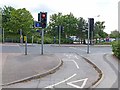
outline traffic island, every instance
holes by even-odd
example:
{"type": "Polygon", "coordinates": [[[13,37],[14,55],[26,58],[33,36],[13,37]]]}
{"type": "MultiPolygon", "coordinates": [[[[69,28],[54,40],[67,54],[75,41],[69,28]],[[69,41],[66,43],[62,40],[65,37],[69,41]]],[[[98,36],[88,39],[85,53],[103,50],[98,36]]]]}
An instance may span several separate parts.
{"type": "Polygon", "coordinates": [[[29,80],[38,78],[43,77],[49,74],[53,73],[61,66],[63,62],[58,57],[53,54],[36,55],[25,55],[18,53],[14,54],[16,53],[12,53],[6,54],[4,52],[3,56],[2,77],[2,84],[3,86],[8,85],[9,85],[25,81],[28,81],[29,80]],[[5,57],[7,58],[4,58],[5,57]]]}

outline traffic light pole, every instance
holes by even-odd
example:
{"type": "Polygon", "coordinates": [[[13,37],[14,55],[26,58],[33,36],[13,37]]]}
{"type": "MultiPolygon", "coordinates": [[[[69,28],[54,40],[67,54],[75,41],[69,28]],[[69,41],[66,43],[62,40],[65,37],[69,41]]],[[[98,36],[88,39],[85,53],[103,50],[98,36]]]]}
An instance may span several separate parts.
{"type": "Polygon", "coordinates": [[[3,33],[3,44],[4,42],[4,27],[2,33],[3,31],[2,35],[3,33]]]}
{"type": "Polygon", "coordinates": [[[61,26],[59,26],[59,45],[60,47],[61,39],[61,26]]]}
{"type": "Polygon", "coordinates": [[[42,29],[42,33],[41,42],[41,55],[43,55],[43,50],[44,38],[44,29],[42,29]]]}
{"type": "Polygon", "coordinates": [[[20,29],[20,43],[23,44],[23,40],[22,29],[20,29]]]}
{"type": "Polygon", "coordinates": [[[25,55],[27,55],[27,36],[26,34],[25,46],[25,55]]]}
{"type": "Polygon", "coordinates": [[[32,46],[33,44],[33,40],[34,36],[32,36],[32,46]]]}
{"type": "Polygon", "coordinates": [[[89,54],[89,43],[90,39],[89,41],[90,37],[90,29],[89,24],[90,26],[89,22],[89,18],[88,20],[88,36],[87,45],[88,43],[87,48],[87,54],[89,54]]]}

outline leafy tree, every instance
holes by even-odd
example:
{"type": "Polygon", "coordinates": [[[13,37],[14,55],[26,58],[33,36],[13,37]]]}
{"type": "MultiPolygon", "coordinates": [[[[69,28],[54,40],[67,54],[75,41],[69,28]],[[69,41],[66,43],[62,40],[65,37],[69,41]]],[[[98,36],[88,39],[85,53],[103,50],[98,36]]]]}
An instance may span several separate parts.
{"type": "Polygon", "coordinates": [[[3,27],[5,31],[5,37],[10,36],[14,37],[19,36],[19,30],[22,29],[23,33],[23,35],[30,34],[30,30],[32,25],[33,25],[33,18],[30,12],[24,8],[22,9],[18,9],[16,10],[15,8],[8,6],[10,7],[7,7],[5,6],[2,11],[3,18],[2,23],[3,21],[3,27]]]}
{"type": "Polygon", "coordinates": [[[100,38],[98,39],[103,38],[105,38],[109,35],[105,32],[104,31],[105,27],[104,23],[106,23],[104,21],[100,22],[101,21],[97,21],[95,24],[94,31],[94,37],[95,39],[100,38]]]}
{"type": "Polygon", "coordinates": [[[11,14],[12,18],[11,16],[12,21],[11,19],[12,26],[13,26],[15,31],[18,30],[22,29],[24,35],[28,34],[29,32],[30,34],[30,30],[33,24],[33,18],[29,11],[27,11],[24,7],[23,9],[19,9],[12,12],[11,14]]]}
{"type": "Polygon", "coordinates": [[[63,13],[57,13],[59,14],[54,14],[50,16],[49,27],[48,25],[47,33],[51,35],[50,36],[54,37],[53,36],[59,37],[58,36],[58,25],[61,25],[61,22],[62,18],[61,20],[62,14],[63,13]]]}
{"type": "Polygon", "coordinates": [[[0,8],[0,42],[2,42],[2,8],[0,8]]]}
{"type": "Polygon", "coordinates": [[[2,8],[0,8],[0,28],[2,28],[2,8]]]}
{"type": "Polygon", "coordinates": [[[5,6],[2,11],[2,27],[4,28],[5,32],[5,36],[7,36],[13,33],[12,29],[13,31],[13,27],[12,27],[10,22],[11,20],[11,12],[15,10],[14,8],[9,6],[7,7],[5,6]]]}
{"type": "Polygon", "coordinates": [[[104,26],[105,22],[103,20],[102,22],[98,21],[95,23],[94,32],[94,37],[96,40],[96,42],[99,37],[99,41],[100,43],[100,38],[105,38],[109,35],[105,32],[104,33],[105,25],[104,26]]]}
{"type": "Polygon", "coordinates": [[[68,36],[75,35],[76,34],[77,20],[78,19],[74,17],[72,13],[66,15],[62,15],[62,13],[57,13],[59,14],[54,14],[51,16],[50,17],[49,27],[47,28],[52,29],[48,31],[51,32],[52,35],[56,35],[57,32],[58,34],[58,26],[60,25],[64,27],[64,33],[62,33],[62,37],[65,38],[70,37],[68,36]]]}
{"type": "Polygon", "coordinates": [[[86,24],[86,20],[81,17],[77,19],[79,20],[78,21],[77,25],[78,25],[77,31],[76,35],[77,33],[77,37],[79,37],[79,41],[81,38],[81,42],[82,44],[82,40],[86,38],[86,31],[87,25],[86,24]]]}
{"type": "Polygon", "coordinates": [[[118,38],[120,34],[119,31],[115,30],[113,31],[111,31],[110,37],[113,38],[118,38]]]}

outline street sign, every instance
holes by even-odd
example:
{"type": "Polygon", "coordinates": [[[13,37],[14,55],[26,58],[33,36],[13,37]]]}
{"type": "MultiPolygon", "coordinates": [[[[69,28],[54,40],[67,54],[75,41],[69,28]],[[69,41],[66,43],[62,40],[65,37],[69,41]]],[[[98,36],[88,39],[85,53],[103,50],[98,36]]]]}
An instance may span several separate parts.
{"type": "Polygon", "coordinates": [[[36,28],[40,28],[41,27],[41,23],[37,21],[34,21],[34,27],[36,28]]]}

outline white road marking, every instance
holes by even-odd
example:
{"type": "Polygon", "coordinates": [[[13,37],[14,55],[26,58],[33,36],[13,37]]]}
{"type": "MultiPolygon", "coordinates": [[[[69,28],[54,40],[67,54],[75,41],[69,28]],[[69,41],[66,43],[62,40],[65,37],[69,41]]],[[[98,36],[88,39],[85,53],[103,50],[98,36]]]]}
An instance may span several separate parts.
{"type": "Polygon", "coordinates": [[[77,68],[78,70],[79,68],[79,67],[76,61],[74,60],[72,60],[75,64],[77,68]]]}
{"type": "Polygon", "coordinates": [[[62,81],[52,85],[51,85],[44,88],[53,88],[55,86],[65,82],[77,75],[78,74],[73,74],[73,75],[66,79],[62,81]]]}
{"type": "Polygon", "coordinates": [[[22,49],[21,49],[19,44],[16,45],[19,47],[19,48],[21,52],[22,53],[23,53],[22,49]]]}
{"type": "Polygon", "coordinates": [[[75,57],[76,59],[80,59],[76,56],[75,57]]]}
{"type": "Polygon", "coordinates": [[[82,79],[80,80],[74,81],[67,83],[67,84],[76,88],[83,88],[85,86],[88,79],[87,77],[86,79],[82,79]],[[72,83],[81,82],[79,81],[83,81],[83,84],[80,86],[78,86],[72,83]]]}
{"type": "MultiPolygon", "coordinates": [[[[78,70],[79,68],[79,67],[76,61],[74,60],[63,60],[66,61],[73,61],[75,64],[77,68],[78,70]]],[[[73,58],[73,55],[69,54],[71,55],[65,54],[63,55],[66,55],[69,59],[72,55],[73,58]]],[[[74,57],[77,59],[80,59],[75,55],[74,57]]]]}
{"type": "Polygon", "coordinates": [[[75,60],[63,60],[66,61],[70,61],[74,62],[78,70],[79,68],[79,66],[75,60]]]}

